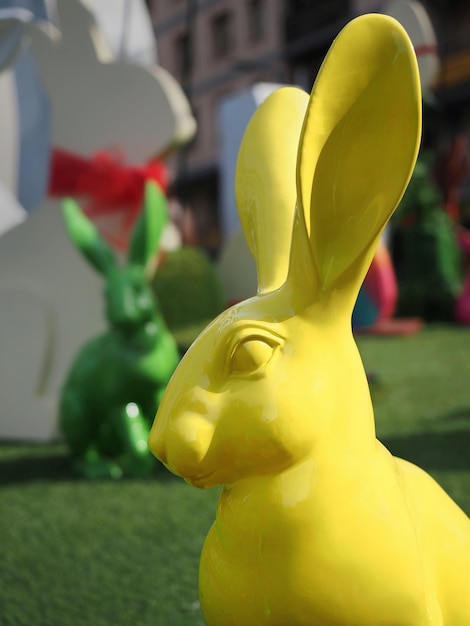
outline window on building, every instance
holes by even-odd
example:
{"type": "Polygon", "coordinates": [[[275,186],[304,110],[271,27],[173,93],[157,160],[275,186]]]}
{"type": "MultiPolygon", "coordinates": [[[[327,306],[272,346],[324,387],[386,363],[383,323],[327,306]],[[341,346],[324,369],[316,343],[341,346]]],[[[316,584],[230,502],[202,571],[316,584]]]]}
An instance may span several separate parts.
{"type": "Polygon", "coordinates": [[[213,50],[214,56],[219,57],[229,54],[234,48],[235,42],[233,28],[233,17],[229,11],[217,14],[212,20],[211,25],[213,50]]]}
{"type": "Polygon", "coordinates": [[[190,141],[186,146],[187,149],[193,149],[197,144],[201,134],[201,118],[199,113],[199,109],[197,108],[191,102],[191,110],[194,118],[196,122],[196,131],[193,137],[190,141]]]}
{"type": "Polygon", "coordinates": [[[192,69],[192,50],[190,34],[186,32],[184,32],[177,37],[175,44],[175,51],[176,73],[178,78],[183,81],[187,79],[192,69]]]}
{"type": "Polygon", "coordinates": [[[265,31],[265,22],[266,18],[265,7],[265,0],[248,0],[248,26],[250,39],[253,41],[258,41],[263,38],[265,31]]]}

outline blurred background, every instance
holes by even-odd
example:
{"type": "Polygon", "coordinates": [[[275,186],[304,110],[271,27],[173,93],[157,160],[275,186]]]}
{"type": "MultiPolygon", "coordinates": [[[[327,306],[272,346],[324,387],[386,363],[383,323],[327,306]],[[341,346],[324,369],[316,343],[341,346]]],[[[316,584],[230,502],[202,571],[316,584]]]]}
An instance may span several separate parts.
{"type": "MultiPolygon", "coordinates": [[[[381,12],[403,17],[426,75],[424,90],[424,129],[423,146],[439,152],[447,148],[457,134],[470,134],[470,5],[464,0],[426,0],[420,4],[428,15],[413,19],[409,11],[398,3],[372,0],[147,0],[157,40],[160,63],[179,80],[188,97],[198,123],[197,133],[192,142],[178,156],[173,164],[175,193],[182,202],[190,207],[195,219],[197,240],[209,250],[217,251],[232,226],[228,208],[222,204],[224,176],[223,150],[227,132],[221,112],[228,98],[260,82],[296,84],[309,91],[332,40],[346,23],[360,13],[381,12]]],[[[462,219],[468,219],[470,195],[468,178],[461,202],[462,219]]]]}
{"type": "Polygon", "coordinates": [[[142,207],[144,184],[152,179],[167,198],[169,221],[149,270],[150,283],[165,320],[182,355],[203,327],[227,306],[257,293],[256,269],[241,232],[234,196],[234,175],[239,144],[253,112],[273,90],[288,83],[310,91],[330,44],[349,20],[366,12],[380,12],[397,18],[409,34],[418,62],[423,98],[423,130],[420,154],[408,188],[385,232],[358,299],[352,320],[355,333],[402,337],[418,333],[427,322],[470,326],[470,8],[465,0],[349,0],[0,0],[0,296],[0,354],[0,391],[4,408],[0,426],[0,439],[50,440],[57,436],[57,403],[67,372],[82,344],[106,328],[102,279],[85,264],[65,232],[59,205],[64,196],[74,198],[121,260],[125,259],[130,234],[142,207]]]}

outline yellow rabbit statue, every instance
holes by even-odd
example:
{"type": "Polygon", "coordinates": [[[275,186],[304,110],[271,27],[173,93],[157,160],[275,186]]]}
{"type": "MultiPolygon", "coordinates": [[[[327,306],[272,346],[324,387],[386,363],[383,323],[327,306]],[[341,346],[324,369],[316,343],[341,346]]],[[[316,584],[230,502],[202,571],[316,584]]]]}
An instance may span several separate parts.
{"type": "Polygon", "coordinates": [[[201,606],[207,626],[470,626],[470,520],[430,476],[414,465],[392,456],[376,438],[373,412],[365,372],[351,332],[351,312],[383,229],[407,186],[417,155],[421,131],[421,97],[416,59],[408,37],[398,22],[388,16],[368,14],[351,21],[336,38],[321,68],[310,98],[302,90],[288,86],[273,93],[256,111],[246,131],[239,153],[236,175],[236,197],[244,232],[257,264],[259,289],[256,296],[225,311],[207,327],[185,355],[165,392],[150,435],[150,449],[172,471],[201,489],[223,484],[215,522],[206,539],[200,565],[201,606]]]}

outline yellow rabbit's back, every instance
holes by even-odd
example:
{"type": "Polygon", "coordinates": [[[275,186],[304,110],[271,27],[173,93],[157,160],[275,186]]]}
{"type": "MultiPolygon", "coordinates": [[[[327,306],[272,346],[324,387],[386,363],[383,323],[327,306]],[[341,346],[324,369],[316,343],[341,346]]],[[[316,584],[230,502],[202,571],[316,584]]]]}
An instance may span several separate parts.
{"type": "Polygon", "coordinates": [[[439,590],[439,601],[446,619],[443,624],[457,625],[470,623],[470,554],[470,522],[468,517],[428,474],[416,466],[401,459],[396,459],[403,491],[409,507],[411,518],[422,547],[423,560],[432,585],[439,590]]]}

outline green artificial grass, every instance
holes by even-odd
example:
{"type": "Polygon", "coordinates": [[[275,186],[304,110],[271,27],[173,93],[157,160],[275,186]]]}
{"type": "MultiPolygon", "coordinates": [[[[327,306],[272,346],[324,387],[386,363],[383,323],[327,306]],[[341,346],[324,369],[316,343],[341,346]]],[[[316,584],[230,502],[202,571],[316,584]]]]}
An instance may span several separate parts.
{"type": "Polygon", "coordinates": [[[361,337],[357,340],[366,370],[378,376],[377,390],[372,392],[378,438],[396,455],[416,463],[428,471],[452,496],[470,516],[470,328],[431,325],[413,337],[361,337]]]}
{"type": "Polygon", "coordinates": [[[203,539],[212,521],[217,493],[197,491],[163,470],[152,480],[127,480],[120,482],[89,482],[75,479],[68,470],[66,450],[64,445],[2,446],[0,465],[0,626],[76,626],[131,626],[135,625],[202,626],[197,591],[198,561],[203,539]]]}
{"type": "MultiPolygon", "coordinates": [[[[202,626],[197,593],[198,562],[203,540],[214,517],[218,488],[205,492],[193,488],[161,469],[153,479],[90,482],[76,479],[69,470],[65,445],[59,444],[36,445],[2,444],[0,448],[0,626],[202,626]]],[[[412,337],[359,337],[358,343],[367,371],[374,382],[373,391],[378,436],[393,452],[418,463],[435,477],[470,515],[470,330],[454,327],[429,327],[412,337]]]]}

